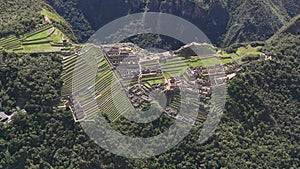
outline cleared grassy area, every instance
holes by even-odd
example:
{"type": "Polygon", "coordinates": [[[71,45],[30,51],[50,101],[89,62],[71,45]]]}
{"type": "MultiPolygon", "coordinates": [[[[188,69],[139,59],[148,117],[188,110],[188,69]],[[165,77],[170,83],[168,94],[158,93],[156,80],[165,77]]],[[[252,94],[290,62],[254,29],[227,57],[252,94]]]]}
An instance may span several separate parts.
{"type": "Polygon", "coordinates": [[[64,40],[68,40],[68,39],[60,30],[56,29],[55,32],[47,39],[54,41],[52,42],[57,42],[58,43],[63,41],[64,40]]]}
{"type": "Polygon", "coordinates": [[[49,18],[50,19],[54,20],[58,22],[64,22],[64,19],[58,15],[54,12],[47,10],[46,8],[42,8],[42,12],[41,10],[42,15],[43,15],[49,18]]]}
{"type": "Polygon", "coordinates": [[[185,73],[189,66],[187,62],[186,61],[183,57],[176,57],[167,60],[166,63],[160,64],[161,67],[164,73],[166,78],[175,77],[177,77],[183,75],[185,73]]]}
{"type": "Polygon", "coordinates": [[[187,71],[185,70],[180,70],[182,71],[178,70],[180,71],[176,70],[172,70],[174,71],[165,71],[163,72],[166,78],[174,77],[178,77],[182,75],[187,71]]]}
{"type": "Polygon", "coordinates": [[[167,69],[163,69],[163,71],[167,79],[168,78],[173,77],[177,77],[182,75],[187,71],[188,67],[189,66],[184,66],[186,67],[176,67],[167,69]]]}
{"type": "Polygon", "coordinates": [[[48,25],[44,25],[44,26],[26,34],[21,38],[17,38],[16,36],[10,36],[7,38],[0,39],[0,48],[7,51],[7,52],[26,53],[34,53],[39,52],[37,53],[43,52],[41,53],[48,52],[61,52],[63,49],[65,53],[66,52],[70,51],[69,50],[68,48],[64,48],[62,44],[63,41],[64,40],[68,40],[64,34],[59,30],[48,25]],[[53,44],[60,44],[62,45],[51,45],[53,44]]]}
{"type": "Polygon", "coordinates": [[[165,79],[154,79],[156,80],[151,80],[147,82],[151,85],[157,84],[164,83],[165,83],[165,79]]]}
{"type": "Polygon", "coordinates": [[[29,41],[35,43],[33,42],[46,41],[50,41],[54,43],[61,43],[64,41],[62,40],[67,40],[67,38],[65,36],[60,30],[53,28],[54,29],[49,29],[44,31],[31,36],[26,39],[25,41],[29,41]],[[36,39],[38,40],[35,40],[36,39]]]}
{"type": "MultiPolygon", "coordinates": [[[[44,31],[49,29],[53,27],[51,24],[44,24],[34,30],[23,35],[23,38],[28,38],[29,37],[44,31]]],[[[21,39],[23,40],[25,39],[21,39]]]]}

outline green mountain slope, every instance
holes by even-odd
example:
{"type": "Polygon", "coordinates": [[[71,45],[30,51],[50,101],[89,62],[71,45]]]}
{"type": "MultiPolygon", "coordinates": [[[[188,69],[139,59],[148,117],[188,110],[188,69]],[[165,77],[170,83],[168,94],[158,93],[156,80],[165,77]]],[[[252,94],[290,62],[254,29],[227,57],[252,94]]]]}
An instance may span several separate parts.
{"type": "MultiPolygon", "coordinates": [[[[299,167],[299,148],[300,129],[299,131],[300,119],[299,113],[300,93],[299,87],[300,81],[300,62],[299,58],[300,52],[300,46],[299,23],[299,15],[285,26],[273,37],[266,43],[265,51],[267,55],[272,55],[267,60],[255,62],[249,65],[244,65],[245,72],[241,74],[231,82],[228,89],[230,97],[227,104],[227,109],[228,113],[226,115],[228,124],[239,126],[236,130],[243,139],[251,139],[245,142],[238,143],[238,147],[247,145],[244,150],[248,157],[242,159],[243,163],[247,163],[260,166],[271,167],[271,168],[281,166],[280,168],[299,167]],[[258,156],[259,153],[264,154],[264,157],[258,156]]],[[[232,161],[236,158],[232,156],[232,161]]]]}
{"type": "Polygon", "coordinates": [[[284,26],[273,36],[267,41],[267,49],[272,52],[271,54],[279,56],[280,58],[284,58],[288,56],[292,56],[298,60],[300,52],[299,54],[300,49],[299,47],[300,43],[299,38],[300,40],[300,15],[296,16],[291,21],[284,26]]]}
{"type": "Polygon", "coordinates": [[[277,36],[281,36],[287,34],[299,35],[300,33],[300,28],[299,30],[300,24],[300,14],[291,19],[291,21],[281,28],[271,39],[275,39],[279,37],[277,36]]]}
{"type": "Polygon", "coordinates": [[[147,1],[139,0],[117,0],[113,1],[95,0],[88,1],[80,0],[69,0],[65,1],[59,0],[47,0],[54,8],[72,24],[79,39],[85,42],[93,30],[97,30],[104,25],[112,20],[130,13],[142,12],[146,9],[149,11],[171,13],[189,20],[200,28],[206,33],[213,43],[225,46],[237,42],[242,42],[256,40],[265,40],[270,37],[292,17],[300,12],[300,1],[296,0],[284,1],[286,0],[255,0],[239,1],[231,0],[227,1],[219,0],[171,0],[167,1],[159,0],[151,0],[147,1]]]}

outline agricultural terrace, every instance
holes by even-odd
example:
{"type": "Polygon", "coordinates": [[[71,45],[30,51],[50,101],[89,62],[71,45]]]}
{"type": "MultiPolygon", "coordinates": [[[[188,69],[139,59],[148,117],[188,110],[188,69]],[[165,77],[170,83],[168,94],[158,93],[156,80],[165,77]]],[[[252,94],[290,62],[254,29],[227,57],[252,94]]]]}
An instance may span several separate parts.
{"type": "Polygon", "coordinates": [[[102,112],[107,116],[109,120],[113,122],[119,118],[122,114],[122,113],[129,112],[133,112],[134,110],[126,95],[126,94],[122,88],[123,88],[120,83],[120,82],[113,71],[112,71],[111,67],[108,62],[104,56],[101,56],[101,58],[98,70],[98,75],[96,79],[95,89],[96,89],[95,97],[102,112]]]}
{"type": "Polygon", "coordinates": [[[72,92],[72,83],[73,73],[76,62],[79,58],[77,55],[70,55],[72,56],[64,57],[62,62],[63,64],[63,69],[62,74],[61,76],[64,82],[64,83],[62,90],[62,94],[61,92],[62,97],[66,99],[72,92]]]}
{"type": "MultiPolygon", "coordinates": [[[[62,77],[65,83],[63,93],[67,95],[72,89],[72,82],[73,72],[76,62],[76,69],[77,69],[84,73],[75,74],[80,77],[77,78],[82,80],[86,76],[86,72],[88,68],[85,64],[84,57],[93,56],[100,59],[98,66],[98,72],[95,81],[95,91],[93,91],[94,97],[97,102],[97,106],[93,106],[92,101],[88,100],[82,102],[80,106],[85,106],[86,111],[83,118],[78,120],[93,120],[98,114],[97,107],[98,106],[103,114],[112,122],[116,120],[125,112],[133,112],[134,110],[124,91],[121,85],[107,60],[106,59],[102,51],[97,47],[91,47],[90,49],[78,57],[74,56],[66,57],[64,61],[64,69],[62,77]]],[[[86,86],[84,81],[78,85],[86,86]]]]}
{"type": "Polygon", "coordinates": [[[1,49],[8,52],[25,53],[37,53],[58,52],[70,52],[71,50],[71,44],[64,43],[64,42],[68,42],[68,39],[61,31],[49,24],[44,24],[35,30],[20,37],[17,37],[13,35],[6,38],[4,38],[0,39],[0,49],[1,49]]]}

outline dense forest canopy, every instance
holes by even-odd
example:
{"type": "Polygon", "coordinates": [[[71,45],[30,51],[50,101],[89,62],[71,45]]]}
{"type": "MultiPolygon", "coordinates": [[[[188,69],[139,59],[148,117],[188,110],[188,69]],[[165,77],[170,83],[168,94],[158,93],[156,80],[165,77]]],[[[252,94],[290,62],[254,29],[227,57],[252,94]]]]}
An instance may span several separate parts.
{"type": "Polygon", "coordinates": [[[40,12],[42,8],[41,1],[42,0],[1,0],[0,3],[0,38],[5,37],[12,34],[19,35],[21,35],[28,32],[36,27],[37,25],[42,23],[44,19],[40,12]]]}
{"type": "Polygon", "coordinates": [[[62,68],[61,59],[58,55],[54,54],[31,54],[33,55],[25,54],[1,53],[0,56],[1,63],[0,72],[0,91],[0,98],[2,106],[0,106],[0,110],[7,112],[11,111],[12,107],[18,106],[24,108],[30,112],[38,112],[42,110],[51,110],[53,106],[59,102],[60,90],[62,85],[62,81],[60,80],[60,76],[62,68]]]}

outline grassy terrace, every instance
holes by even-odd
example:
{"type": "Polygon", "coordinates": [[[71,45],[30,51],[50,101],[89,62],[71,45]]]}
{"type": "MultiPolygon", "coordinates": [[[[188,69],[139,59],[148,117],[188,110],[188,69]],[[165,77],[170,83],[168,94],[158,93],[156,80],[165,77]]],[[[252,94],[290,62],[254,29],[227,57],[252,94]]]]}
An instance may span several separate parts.
{"type": "Polygon", "coordinates": [[[222,51],[218,54],[214,54],[210,56],[204,57],[202,56],[201,58],[197,57],[192,57],[188,59],[184,59],[183,56],[181,62],[178,58],[178,63],[182,62],[183,61],[190,67],[194,67],[201,66],[205,67],[208,66],[212,66],[216,64],[224,64],[229,63],[235,61],[239,62],[241,59],[242,58],[251,55],[258,55],[262,53],[258,50],[262,47],[251,47],[250,45],[246,47],[239,47],[236,53],[227,53],[224,51],[222,51]]]}
{"type": "Polygon", "coordinates": [[[53,27],[51,28],[36,34],[28,37],[28,38],[25,39],[25,41],[34,41],[34,40],[47,38],[49,36],[54,33],[55,29],[53,27]]]}

